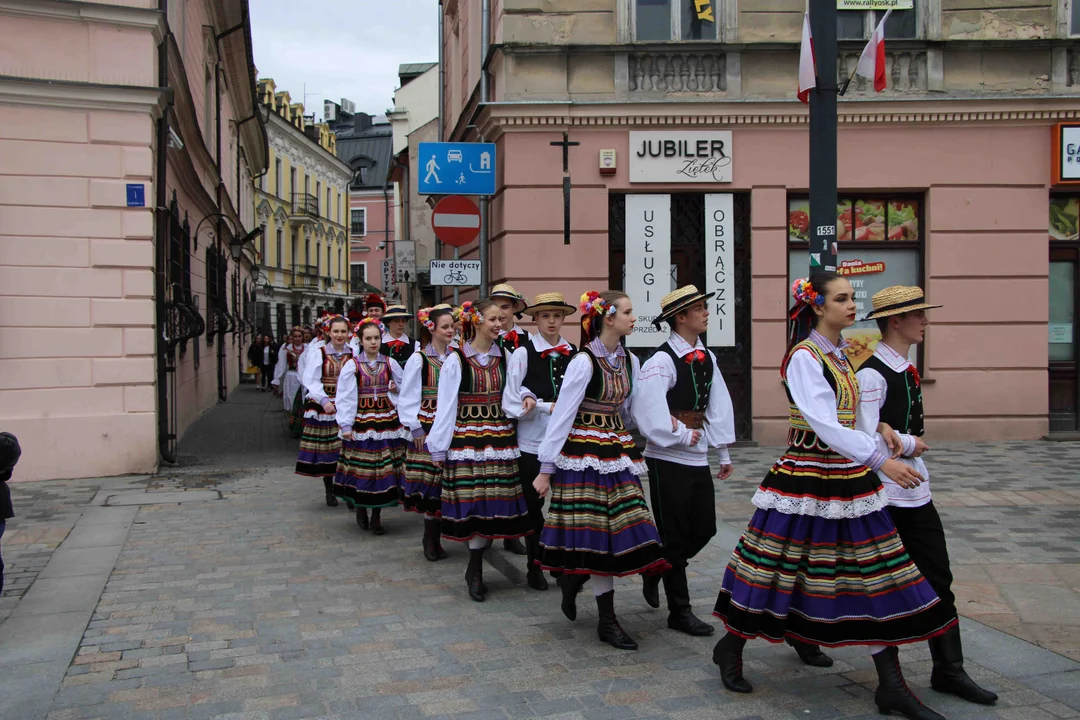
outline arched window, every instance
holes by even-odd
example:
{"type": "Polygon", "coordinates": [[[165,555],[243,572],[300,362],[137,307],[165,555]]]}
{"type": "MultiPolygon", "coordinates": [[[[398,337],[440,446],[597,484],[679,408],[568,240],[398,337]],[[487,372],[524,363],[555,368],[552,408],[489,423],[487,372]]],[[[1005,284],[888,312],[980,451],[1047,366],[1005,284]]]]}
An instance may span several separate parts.
{"type": "Polygon", "coordinates": [[[354,172],[353,185],[367,185],[373,177],[372,173],[376,163],[372,158],[365,156],[356,156],[349,162],[354,172]]]}

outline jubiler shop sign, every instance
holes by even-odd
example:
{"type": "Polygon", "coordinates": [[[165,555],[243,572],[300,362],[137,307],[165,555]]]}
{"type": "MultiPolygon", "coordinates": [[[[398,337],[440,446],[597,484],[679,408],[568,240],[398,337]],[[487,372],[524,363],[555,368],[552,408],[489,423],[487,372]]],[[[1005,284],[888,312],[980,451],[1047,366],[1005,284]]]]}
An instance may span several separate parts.
{"type": "Polygon", "coordinates": [[[631,183],[683,182],[688,183],[732,183],[732,131],[630,131],[629,174],[631,183]]]}

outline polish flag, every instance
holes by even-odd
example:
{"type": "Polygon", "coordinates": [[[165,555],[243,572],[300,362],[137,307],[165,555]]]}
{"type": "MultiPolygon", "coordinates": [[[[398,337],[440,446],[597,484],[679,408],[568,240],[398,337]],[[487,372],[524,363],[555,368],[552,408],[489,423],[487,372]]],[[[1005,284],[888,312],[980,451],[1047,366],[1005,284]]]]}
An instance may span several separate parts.
{"type": "Polygon", "coordinates": [[[808,104],[810,90],[816,87],[816,77],[815,62],[809,18],[809,14],[807,11],[804,15],[800,52],[799,69],[798,99],[805,104],[808,104]]]}
{"type": "Polygon", "coordinates": [[[882,92],[886,87],[885,33],[885,24],[892,11],[890,8],[885,14],[875,29],[870,40],[863,50],[856,68],[856,74],[872,81],[875,92],[882,92]]]}

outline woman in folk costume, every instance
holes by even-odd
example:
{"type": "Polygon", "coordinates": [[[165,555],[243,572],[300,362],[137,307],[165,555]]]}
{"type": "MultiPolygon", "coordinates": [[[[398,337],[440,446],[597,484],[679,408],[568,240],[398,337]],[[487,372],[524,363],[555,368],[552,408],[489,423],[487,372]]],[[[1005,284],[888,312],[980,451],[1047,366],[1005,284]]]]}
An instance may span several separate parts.
{"type": "Polygon", "coordinates": [[[601,640],[619,649],[637,649],[637,643],[620,627],[614,611],[614,577],[662,572],[669,568],[638,477],[647,470],[624,421],[630,417],[633,381],[640,368],[636,357],[627,354],[619,341],[634,330],[635,316],[630,298],[620,291],[588,292],[581,299],[583,348],[570,361],[539,452],[540,472],[533,484],[541,498],[551,489],[552,495],[540,542],[542,569],[561,573],[558,581],[562,590],[562,611],[571,620],[576,619],[576,595],[591,575],[599,614],[598,634],[601,640]]]}
{"type": "Polygon", "coordinates": [[[442,470],[433,463],[425,444],[434,420],[441,367],[451,350],[450,344],[454,332],[453,309],[447,304],[419,310],[420,337],[423,349],[410,357],[404,368],[398,404],[398,411],[403,425],[410,431],[412,440],[406,454],[402,500],[403,508],[407,511],[424,513],[425,518],[422,545],[425,558],[431,562],[447,557],[441,545],[442,470]]]}
{"type": "Polygon", "coordinates": [[[878,451],[874,438],[855,429],[860,392],[854,371],[844,353],[841,331],[855,322],[856,307],[852,285],[836,273],[818,273],[793,285],[792,339],[781,372],[790,402],[789,449],[768,473],[752,499],[757,508],[728,563],[714,611],[729,630],[713,650],[725,687],[736,692],[752,692],[742,673],[742,653],[746,640],[758,637],[777,643],[788,639],[819,646],[870,645],[880,682],[874,697],[880,713],[898,712],[913,719],[934,720],[942,717],[923,705],[905,684],[897,657],[897,645],[927,640],[950,629],[956,622],[907,554],[887,510],[887,497],[876,470],[905,487],[920,484],[922,478],[913,468],[878,451]]]}
{"type": "Polygon", "coordinates": [[[400,469],[403,464],[409,433],[402,425],[391,398],[401,381],[401,369],[397,362],[379,353],[382,331],[377,321],[365,317],[355,328],[361,343],[360,354],[342,368],[338,381],[336,421],[341,430],[342,445],[334,485],[334,494],[348,500],[356,509],[357,522],[364,531],[370,528],[375,535],[385,535],[386,531],[381,522],[381,509],[398,505],[401,480],[400,469]]]}
{"type": "Polygon", "coordinates": [[[444,469],[442,484],[442,536],[450,540],[469,541],[469,561],[466,578],[470,598],[479,603],[485,600],[487,592],[482,573],[484,552],[493,538],[519,538],[532,533],[526,504],[518,473],[519,452],[514,425],[502,410],[501,401],[505,380],[505,357],[496,342],[500,326],[499,310],[491,300],[484,300],[474,305],[470,302],[464,303],[462,314],[466,343],[449,354],[441,368],[435,418],[426,442],[433,462],[444,469]]]}
{"type": "Polygon", "coordinates": [[[565,302],[562,293],[555,292],[536,295],[535,303],[523,311],[535,320],[538,331],[513,351],[508,362],[507,386],[503,396],[503,409],[506,414],[517,421],[518,442],[521,453],[519,468],[534,533],[526,538],[527,562],[527,585],[536,590],[547,590],[548,584],[537,561],[540,556],[539,540],[544,523],[543,511],[544,497],[537,493],[532,483],[540,471],[539,447],[542,442],[570,360],[577,349],[562,337],[561,331],[566,318],[578,309],[565,302]]]}
{"type": "Polygon", "coordinates": [[[303,404],[303,391],[299,373],[300,359],[305,349],[302,330],[298,327],[293,327],[289,335],[289,341],[279,350],[277,363],[272,384],[282,398],[285,413],[289,421],[289,429],[294,437],[299,437],[303,426],[303,416],[301,411],[303,404]]]}
{"type": "Polygon", "coordinates": [[[340,442],[336,413],[335,398],[338,378],[344,365],[352,359],[353,353],[348,344],[350,332],[348,321],[340,315],[326,316],[322,324],[324,334],[329,338],[324,345],[316,347],[317,343],[312,344],[301,363],[301,381],[307,393],[307,400],[304,406],[304,424],[295,472],[300,475],[323,478],[327,506],[336,506],[338,502],[334,495],[333,480],[337,470],[340,442]]]}

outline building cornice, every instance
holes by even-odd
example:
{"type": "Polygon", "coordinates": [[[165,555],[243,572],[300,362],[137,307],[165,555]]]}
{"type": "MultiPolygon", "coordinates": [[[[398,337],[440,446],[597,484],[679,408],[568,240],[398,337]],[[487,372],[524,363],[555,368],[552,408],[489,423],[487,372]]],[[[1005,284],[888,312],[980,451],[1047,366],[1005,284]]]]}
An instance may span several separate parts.
{"type": "Polygon", "coordinates": [[[155,44],[159,44],[164,37],[166,24],[164,15],[155,8],[143,8],[91,2],[72,2],[68,0],[0,0],[0,15],[19,16],[53,20],[72,19],[150,31],[153,35],[155,44]]]}
{"type": "Polygon", "coordinates": [[[0,76],[0,103],[59,108],[74,110],[105,110],[125,112],[150,113],[155,120],[160,117],[164,109],[169,92],[168,88],[120,85],[106,85],[94,83],[0,76]]]}
{"type": "MultiPolygon", "coordinates": [[[[485,106],[480,125],[490,137],[501,133],[545,128],[584,127],[610,128],[751,126],[804,126],[810,122],[806,107],[795,101],[730,101],[713,103],[634,102],[630,103],[492,103],[485,106]]],[[[838,124],[843,125],[914,124],[973,124],[990,123],[1043,124],[1080,118],[1076,97],[1054,97],[1036,98],[904,99],[900,98],[841,101],[838,110],[838,124]]]]}
{"type": "Polygon", "coordinates": [[[290,157],[311,158],[311,165],[322,166],[325,177],[332,177],[333,173],[342,173],[345,178],[343,186],[351,180],[353,173],[349,165],[306,135],[303,131],[288,122],[274,111],[264,105],[269,117],[267,127],[270,137],[270,146],[290,152],[290,157]]]}

